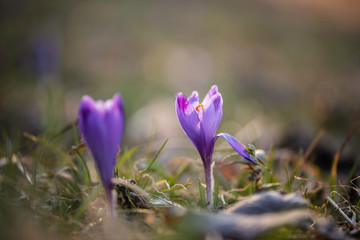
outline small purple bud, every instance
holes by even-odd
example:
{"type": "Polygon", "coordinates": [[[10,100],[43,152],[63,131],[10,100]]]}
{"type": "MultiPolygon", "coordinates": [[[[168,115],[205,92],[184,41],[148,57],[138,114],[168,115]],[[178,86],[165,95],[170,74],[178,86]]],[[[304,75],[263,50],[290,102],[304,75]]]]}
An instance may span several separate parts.
{"type": "Polygon", "coordinates": [[[111,192],[112,190],[112,178],[118,150],[122,139],[124,128],[124,113],[123,102],[120,94],[115,94],[112,99],[104,101],[101,100],[95,101],[89,96],[83,96],[79,108],[79,128],[86,145],[90,152],[94,160],[97,169],[106,192],[111,212],[113,211],[111,192]]]}

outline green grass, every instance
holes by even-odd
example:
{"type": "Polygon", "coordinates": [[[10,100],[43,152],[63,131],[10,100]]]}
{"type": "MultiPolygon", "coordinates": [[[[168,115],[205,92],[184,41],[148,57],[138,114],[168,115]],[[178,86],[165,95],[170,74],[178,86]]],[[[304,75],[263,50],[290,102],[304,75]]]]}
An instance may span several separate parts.
{"type": "MultiPolygon", "coordinates": [[[[30,231],[22,219],[32,222],[31,233],[41,237],[54,236],[61,239],[87,238],[96,231],[100,238],[112,233],[104,233],[104,218],[106,214],[106,201],[103,190],[90,156],[80,141],[76,127],[73,123],[70,127],[65,127],[59,134],[55,134],[56,139],[24,133],[23,138],[16,142],[7,137],[3,142],[0,171],[0,223],[9,239],[19,237],[21,232],[30,231]],[[58,144],[72,130],[73,146],[58,144]],[[14,225],[20,232],[6,226],[14,225]],[[25,146],[23,150],[15,146],[19,144],[25,146]]],[[[136,182],[136,192],[127,187],[126,193],[131,203],[127,209],[117,209],[116,219],[126,222],[124,230],[137,232],[137,237],[168,238],[185,235],[173,227],[173,220],[163,211],[168,207],[174,206],[197,211],[208,212],[206,205],[203,171],[195,159],[191,162],[174,159],[168,159],[165,163],[157,161],[163,152],[167,151],[167,138],[160,148],[154,152],[139,146],[123,148],[117,159],[116,168],[116,176],[124,181],[133,178],[136,182]],[[135,207],[142,198],[149,202],[150,208],[143,209],[135,207]]],[[[244,162],[237,156],[231,153],[221,161],[215,163],[215,177],[214,202],[215,208],[219,211],[259,191],[278,190],[288,193],[297,192],[309,199],[311,208],[314,213],[324,217],[332,216],[340,226],[350,230],[349,224],[341,217],[339,208],[350,217],[355,216],[356,221],[360,221],[360,199],[356,195],[360,190],[354,181],[331,186],[330,172],[323,172],[319,175],[314,175],[316,167],[311,161],[306,161],[310,153],[316,146],[319,136],[317,136],[305,154],[298,153],[295,158],[287,159],[285,163],[276,158],[277,148],[271,147],[263,160],[264,165],[250,165],[244,162]],[[331,197],[338,206],[337,208],[327,202],[326,196],[331,197]]],[[[356,177],[357,163],[351,171],[351,176],[356,177]]],[[[282,234],[286,237],[291,230],[282,229],[282,234]]]]}

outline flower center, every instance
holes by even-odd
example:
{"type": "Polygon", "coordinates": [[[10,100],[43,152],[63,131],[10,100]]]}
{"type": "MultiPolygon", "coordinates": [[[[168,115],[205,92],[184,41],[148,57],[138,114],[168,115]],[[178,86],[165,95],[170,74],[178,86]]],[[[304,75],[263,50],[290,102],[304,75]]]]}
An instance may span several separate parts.
{"type": "Polygon", "coordinates": [[[195,110],[199,112],[201,110],[199,108],[201,107],[202,110],[204,106],[202,105],[204,104],[200,104],[194,109],[197,109],[195,110]]]}

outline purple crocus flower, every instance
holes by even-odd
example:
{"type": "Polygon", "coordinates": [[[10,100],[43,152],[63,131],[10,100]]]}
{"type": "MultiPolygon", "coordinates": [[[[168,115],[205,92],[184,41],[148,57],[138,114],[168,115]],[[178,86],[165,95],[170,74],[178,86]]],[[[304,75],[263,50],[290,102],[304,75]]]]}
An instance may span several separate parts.
{"type": "Polygon", "coordinates": [[[111,194],[112,188],[112,179],[117,153],[122,139],[124,127],[124,113],[123,102],[120,94],[115,94],[112,99],[104,101],[101,100],[95,101],[89,96],[83,96],[81,102],[79,110],[79,128],[87,147],[91,153],[107,195],[111,212],[113,211],[111,194]]]}
{"type": "Polygon", "coordinates": [[[250,154],[242,144],[229,134],[223,133],[216,135],[216,131],[221,120],[222,116],[223,99],[216,85],[211,87],[201,104],[199,101],[199,95],[197,91],[194,91],[188,99],[183,93],[178,93],[175,102],[176,111],[180,124],[184,131],[199,153],[203,163],[205,171],[206,189],[206,194],[207,200],[210,204],[209,207],[213,207],[213,199],[212,195],[213,190],[212,157],[215,142],[219,136],[220,137],[224,138],[236,152],[244,158],[254,163],[258,163],[253,153],[250,154]]]}

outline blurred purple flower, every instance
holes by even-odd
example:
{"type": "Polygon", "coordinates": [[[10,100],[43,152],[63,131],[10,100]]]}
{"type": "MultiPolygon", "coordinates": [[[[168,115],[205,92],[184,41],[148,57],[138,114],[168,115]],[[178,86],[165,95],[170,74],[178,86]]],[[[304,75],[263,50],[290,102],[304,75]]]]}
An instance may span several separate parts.
{"type": "Polygon", "coordinates": [[[120,94],[115,94],[112,99],[105,101],[99,100],[95,102],[90,96],[83,96],[81,102],[79,110],[79,128],[87,147],[90,151],[92,155],[107,195],[111,211],[112,213],[112,199],[111,195],[112,187],[112,180],[116,157],[122,139],[124,128],[124,113],[123,102],[120,94]]]}
{"type": "Polygon", "coordinates": [[[35,40],[33,44],[33,48],[34,64],[37,76],[39,78],[40,82],[44,83],[48,80],[55,80],[59,77],[60,73],[61,65],[61,51],[60,40],[57,32],[51,32],[44,34],[40,34],[35,40]]]}
{"type": "Polygon", "coordinates": [[[219,136],[220,137],[224,138],[237,153],[246,159],[254,163],[258,163],[255,156],[249,153],[245,147],[233,137],[229,134],[223,133],[216,135],[216,131],[221,120],[222,116],[223,99],[216,85],[213,85],[201,103],[199,103],[199,94],[195,90],[188,99],[183,93],[178,93],[175,102],[176,112],[181,126],[186,134],[200,154],[205,169],[206,189],[207,200],[210,204],[209,207],[213,207],[213,199],[212,194],[213,190],[212,167],[212,155],[215,142],[219,136]]]}

